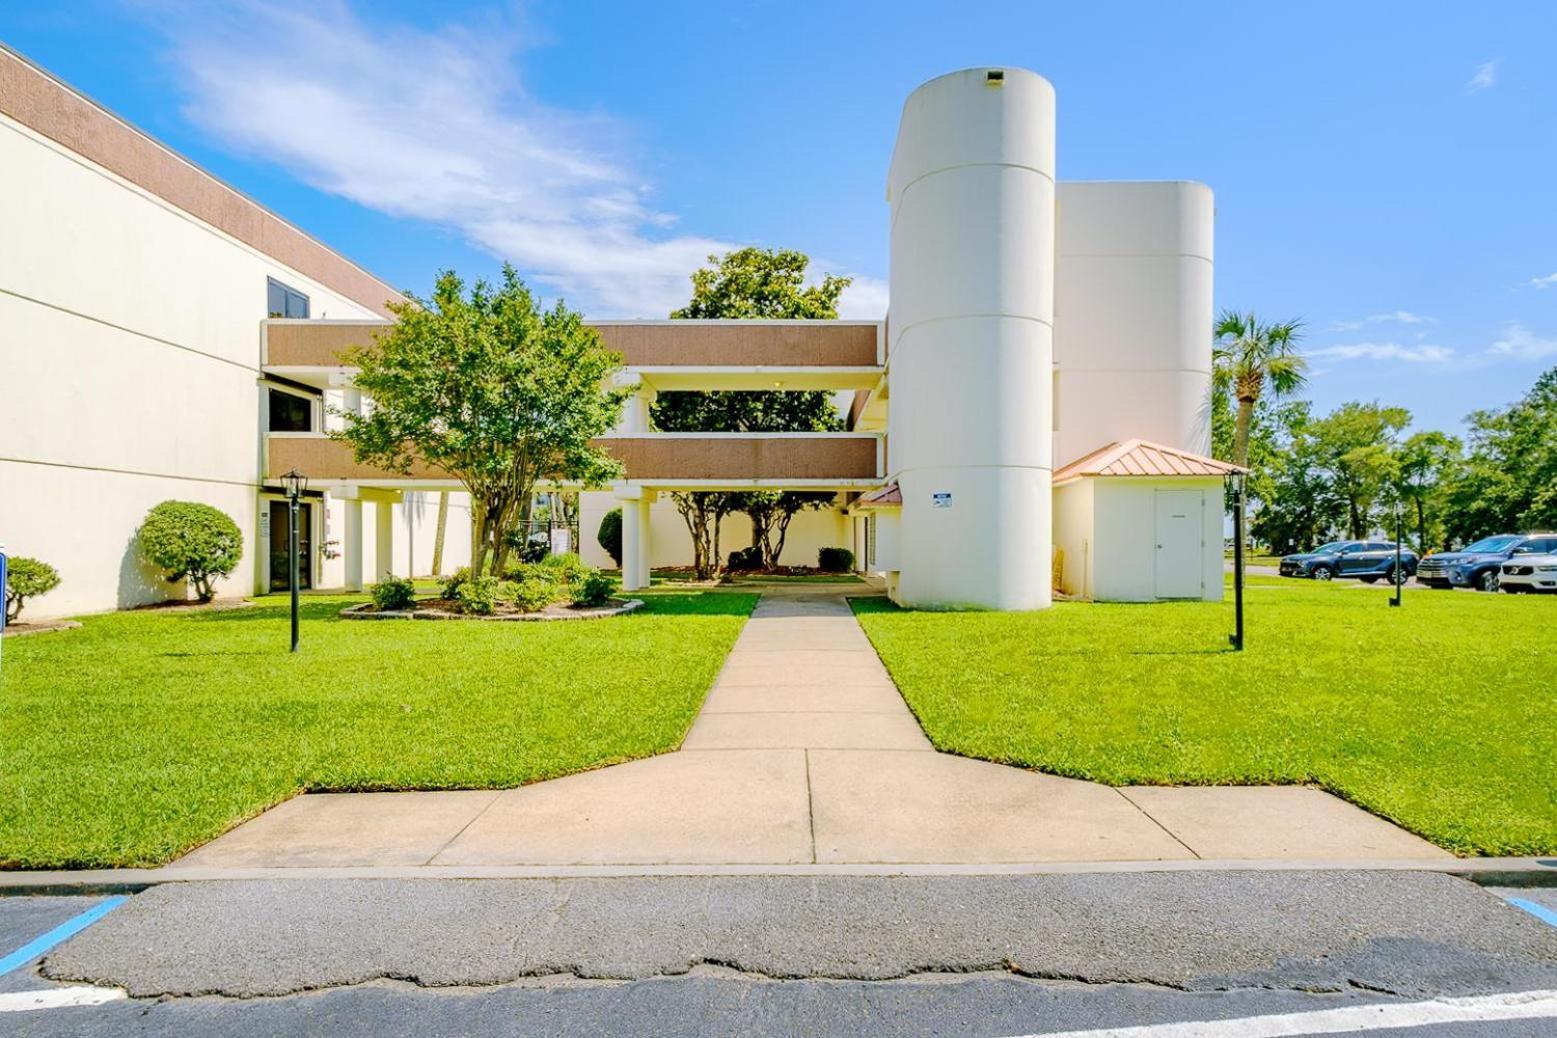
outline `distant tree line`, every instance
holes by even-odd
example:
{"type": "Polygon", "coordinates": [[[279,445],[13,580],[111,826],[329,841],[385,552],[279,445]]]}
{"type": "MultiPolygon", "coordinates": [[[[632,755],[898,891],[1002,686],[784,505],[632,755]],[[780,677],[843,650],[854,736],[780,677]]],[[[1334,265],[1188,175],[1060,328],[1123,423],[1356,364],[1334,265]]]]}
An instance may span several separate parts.
{"type": "Polygon", "coordinates": [[[1378,530],[1393,532],[1398,508],[1409,541],[1424,552],[1462,545],[1490,534],[1557,527],[1557,367],[1543,374],[1523,398],[1503,408],[1476,411],[1468,416],[1465,440],[1435,429],[1406,433],[1413,420],[1409,410],[1376,402],[1347,402],[1325,415],[1317,415],[1309,401],[1292,396],[1302,382],[1302,362],[1295,350],[1297,323],[1275,326],[1277,347],[1247,348],[1262,327],[1248,314],[1235,323],[1225,314],[1218,325],[1217,374],[1212,404],[1213,452],[1219,458],[1245,461],[1251,471],[1247,484],[1251,535],[1279,553],[1305,549],[1328,540],[1366,537],[1378,530]],[[1249,369],[1272,357],[1280,358],[1281,386],[1268,376],[1251,398],[1249,369]]]}

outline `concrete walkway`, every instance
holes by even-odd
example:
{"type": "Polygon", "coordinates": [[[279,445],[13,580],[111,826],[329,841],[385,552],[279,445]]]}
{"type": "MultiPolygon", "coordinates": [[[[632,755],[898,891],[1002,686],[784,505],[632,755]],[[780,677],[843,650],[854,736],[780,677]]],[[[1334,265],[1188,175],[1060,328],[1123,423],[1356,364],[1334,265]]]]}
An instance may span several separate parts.
{"type": "Polygon", "coordinates": [[[838,590],[805,586],[765,591],[679,752],[504,791],[325,794],[299,796],[181,859],[172,868],[571,865],[978,864],[1189,859],[1432,859],[1448,853],[1322,791],[1296,787],[1115,788],[937,753],[925,737],[838,590]]]}

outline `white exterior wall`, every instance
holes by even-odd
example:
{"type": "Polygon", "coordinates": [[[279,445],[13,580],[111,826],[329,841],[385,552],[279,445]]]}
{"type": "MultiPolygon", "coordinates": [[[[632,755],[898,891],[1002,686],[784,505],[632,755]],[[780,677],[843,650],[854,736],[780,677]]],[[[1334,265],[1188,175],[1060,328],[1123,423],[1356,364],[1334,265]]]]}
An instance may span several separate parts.
{"type": "Polygon", "coordinates": [[[230,514],[245,534],[245,558],[220,593],[247,594],[254,590],[261,441],[260,322],[267,314],[266,277],[271,276],[310,296],[313,316],[343,318],[376,315],[5,117],[0,115],[0,378],[8,389],[0,454],[0,539],[13,554],[38,557],[60,569],[61,587],[29,604],[25,616],[37,618],[135,605],[179,593],[142,567],[131,539],[148,509],[168,498],[204,501],[230,514]]]}
{"type": "Polygon", "coordinates": [[[1213,312],[1212,287],[1213,198],[1206,185],[1186,182],[1066,183],[1058,185],[1054,327],[1057,404],[1054,463],[1058,467],[1110,443],[1137,437],[1201,454],[1210,454],[1209,402],[1213,312]]]}
{"type": "Polygon", "coordinates": [[[1054,488],[1053,508],[1054,526],[1054,545],[1062,554],[1062,569],[1058,588],[1070,597],[1091,598],[1093,589],[1094,483],[1089,478],[1063,484],[1054,488]]]}
{"type": "Polygon", "coordinates": [[[1102,601],[1151,601],[1157,598],[1155,583],[1156,541],[1154,495],[1158,491],[1199,491],[1202,495],[1202,539],[1201,570],[1204,600],[1220,602],[1223,593],[1222,512],[1223,497],[1222,482],[1219,478],[1152,479],[1128,477],[1084,479],[1094,486],[1093,520],[1092,588],[1090,597],[1102,601]]]}
{"type": "Polygon", "coordinates": [[[891,462],[901,489],[901,576],[895,597],[907,606],[1030,609],[1050,604],[1050,499],[1054,245],[1054,91],[1048,82],[1031,72],[1007,68],[999,86],[980,68],[945,75],[918,87],[905,104],[890,173],[891,242],[889,346],[891,462]],[[950,493],[950,507],[933,507],[932,495],[950,493]]]}

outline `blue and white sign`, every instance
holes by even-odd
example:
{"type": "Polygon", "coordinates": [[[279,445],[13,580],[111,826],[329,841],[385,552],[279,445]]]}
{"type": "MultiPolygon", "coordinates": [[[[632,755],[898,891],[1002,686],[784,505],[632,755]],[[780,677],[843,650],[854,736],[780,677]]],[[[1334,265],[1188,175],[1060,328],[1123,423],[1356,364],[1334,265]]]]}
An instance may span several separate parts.
{"type": "Polygon", "coordinates": [[[953,499],[952,493],[948,491],[939,491],[931,493],[931,499],[932,507],[939,508],[948,508],[952,507],[953,499]]]}
{"type": "Polygon", "coordinates": [[[8,557],[3,545],[0,545],[0,634],[4,631],[6,616],[6,590],[8,586],[8,557]]]}

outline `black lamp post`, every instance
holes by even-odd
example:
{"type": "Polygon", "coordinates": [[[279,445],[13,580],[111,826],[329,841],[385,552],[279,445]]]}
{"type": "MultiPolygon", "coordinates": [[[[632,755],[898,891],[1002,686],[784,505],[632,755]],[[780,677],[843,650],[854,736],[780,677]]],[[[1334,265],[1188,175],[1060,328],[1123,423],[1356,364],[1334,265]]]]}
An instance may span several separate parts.
{"type": "Polygon", "coordinates": [[[1403,513],[1401,501],[1396,500],[1395,507],[1396,528],[1394,565],[1391,575],[1391,579],[1394,584],[1394,592],[1390,602],[1390,607],[1400,607],[1402,602],[1402,594],[1405,575],[1402,566],[1403,513]]]}
{"type": "Polygon", "coordinates": [[[300,582],[299,533],[299,502],[307,487],[307,477],[293,468],[281,477],[289,505],[289,582],[291,601],[291,628],[290,651],[296,653],[299,641],[299,586],[300,582]]]}
{"type": "Polygon", "coordinates": [[[1244,580],[1245,505],[1244,500],[1244,486],[1245,474],[1240,471],[1230,475],[1234,523],[1234,575],[1235,631],[1228,639],[1235,651],[1244,651],[1244,609],[1243,602],[1244,580]]]}

